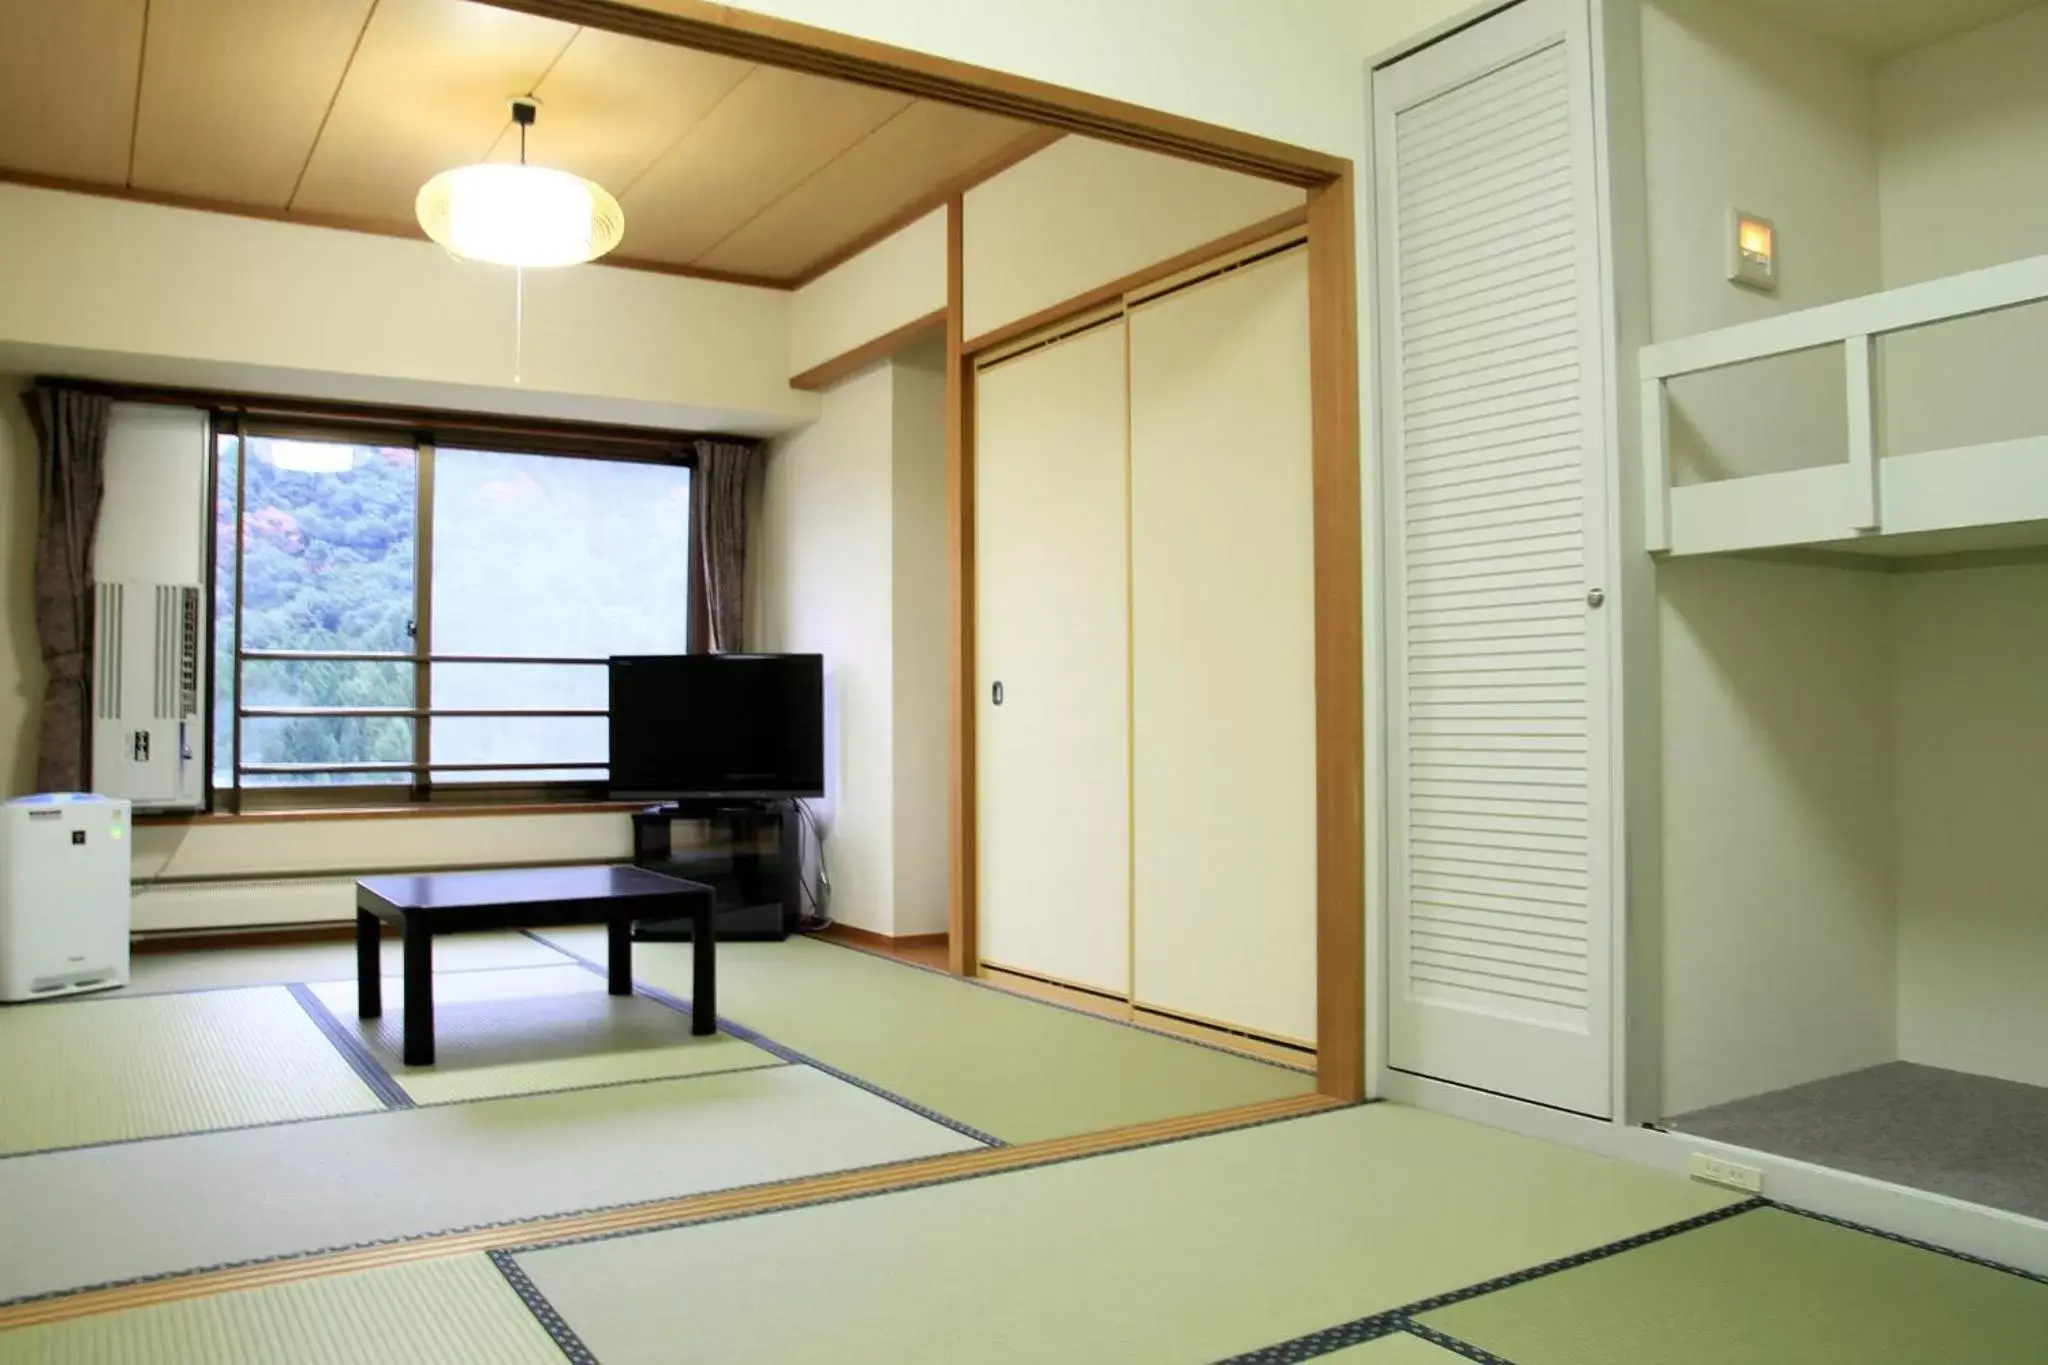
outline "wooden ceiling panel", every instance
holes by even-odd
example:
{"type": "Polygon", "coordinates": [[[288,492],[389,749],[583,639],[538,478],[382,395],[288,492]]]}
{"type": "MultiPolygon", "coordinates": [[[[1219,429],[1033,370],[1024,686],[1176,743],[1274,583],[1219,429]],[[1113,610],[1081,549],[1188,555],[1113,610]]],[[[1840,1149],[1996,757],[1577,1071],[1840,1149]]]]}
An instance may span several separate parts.
{"type": "Polygon", "coordinates": [[[286,206],[372,7],[372,0],[151,0],[131,182],[133,187],[274,208],[286,206]]]}
{"type": "Polygon", "coordinates": [[[572,25],[461,0],[379,0],[290,207],[294,209],[403,223],[412,221],[414,200],[421,185],[439,171],[484,159],[507,121],[507,100],[532,89],[578,31],[572,25]]]}
{"type": "Polygon", "coordinates": [[[146,8],[144,0],[7,0],[0,4],[0,165],[19,171],[117,185],[126,183],[146,8]]]}
{"type": "Polygon", "coordinates": [[[908,96],[768,67],[758,67],[637,181],[619,194],[627,219],[622,255],[693,264],[736,229],[914,102],[908,96]]]}
{"type": "Polygon", "coordinates": [[[955,183],[1046,137],[1046,129],[889,91],[626,36],[470,0],[0,0],[0,177],[415,236],[414,199],[427,179],[454,166],[518,155],[507,100],[531,92],[543,103],[529,158],[596,180],[621,198],[628,219],[619,261],[780,285],[833,263],[955,183]]]}
{"type": "MultiPolygon", "coordinates": [[[[536,126],[529,134],[529,160],[574,172],[616,193],[639,177],[755,68],[749,63],[587,28],[580,31],[534,92],[542,104],[536,126]]],[[[516,129],[507,119],[488,160],[515,161],[519,153],[516,129]]]]}
{"type": "Polygon", "coordinates": [[[765,209],[696,262],[708,268],[778,278],[793,278],[850,240],[862,236],[1018,142],[1042,136],[1034,126],[959,107],[920,99],[765,209]]]}

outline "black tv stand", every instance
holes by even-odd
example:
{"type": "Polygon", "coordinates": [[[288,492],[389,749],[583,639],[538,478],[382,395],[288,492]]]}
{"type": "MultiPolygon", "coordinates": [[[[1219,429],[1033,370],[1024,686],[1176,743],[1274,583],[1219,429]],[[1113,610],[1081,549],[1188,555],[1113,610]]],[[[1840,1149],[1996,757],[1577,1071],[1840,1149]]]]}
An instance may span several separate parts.
{"type": "MultiPolygon", "coordinates": [[[[801,818],[796,801],[777,799],[688,799],[648,807],[632,814],[634,865],[672,874],[712,888],[716,897],[716,936],[720,941],[785,939],[799,928],[802,915],[802,855],[801,818]],[[702,822],[706,839],[675,849],[672,828],[677,821],[702,822]]],[[[688,941],[692,935],[691,919],[637,922],[633,936],[640,941],[688,941]]]]}

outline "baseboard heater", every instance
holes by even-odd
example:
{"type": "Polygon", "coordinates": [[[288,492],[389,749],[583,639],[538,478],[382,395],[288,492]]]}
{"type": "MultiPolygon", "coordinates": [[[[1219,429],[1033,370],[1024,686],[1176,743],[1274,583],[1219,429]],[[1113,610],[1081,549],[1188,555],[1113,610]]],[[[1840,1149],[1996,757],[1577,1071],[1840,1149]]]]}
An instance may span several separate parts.
{"type": "Polygon", "coordinates": [[[138,933],[211,929],[232,929],[328,922],[352,922],[355,914],[353,878],[324,878],[200,881],[135,885],[133,895],[133,929],[138,933]]]}

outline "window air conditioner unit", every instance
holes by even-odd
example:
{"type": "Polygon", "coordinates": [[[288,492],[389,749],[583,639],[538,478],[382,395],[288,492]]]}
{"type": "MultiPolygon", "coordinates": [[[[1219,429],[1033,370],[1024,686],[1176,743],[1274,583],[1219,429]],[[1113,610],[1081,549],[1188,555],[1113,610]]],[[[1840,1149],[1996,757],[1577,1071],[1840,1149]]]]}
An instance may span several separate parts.
{"type": "Polygon", "coordinates": [[[136,809],[199,809],[203,804],[206,754],[200,705],[202,589],[192,585],[131,582],[96,583],[93,661],[92,790],[102,795],[127,799],[136,809]]]}

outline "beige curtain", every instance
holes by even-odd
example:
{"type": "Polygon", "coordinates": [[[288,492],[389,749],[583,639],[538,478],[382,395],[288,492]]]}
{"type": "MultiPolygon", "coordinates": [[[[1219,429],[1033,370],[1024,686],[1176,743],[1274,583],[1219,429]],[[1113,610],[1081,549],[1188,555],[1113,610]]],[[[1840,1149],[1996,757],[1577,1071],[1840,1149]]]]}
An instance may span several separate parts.
{"type": "Polygon", "coordinates": [[[692,478],[694,587],[702,596],[705,628],[704,649],[714,654],[742,649],[747,546],[746,489],[749,472],[759,446],[752,442],[702,438],[695,443],[692,478]]]}
{"type": "Polygon", "coordinates": [[[111,401],[106,396],[40,382],[24,396],[39,444],[39,509],[35,567],[37,628],[46,681],[41,717],[36,783],[41,791],[84,790],[89,776],[90,659],[92,600],[91,561],[104,484],[104,457],[111,401]]]}

